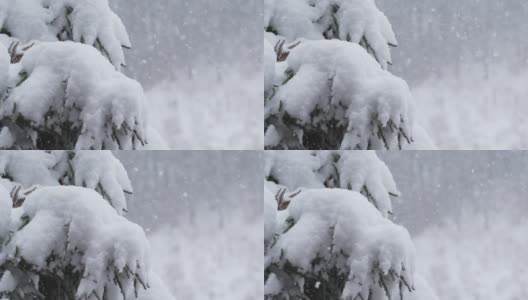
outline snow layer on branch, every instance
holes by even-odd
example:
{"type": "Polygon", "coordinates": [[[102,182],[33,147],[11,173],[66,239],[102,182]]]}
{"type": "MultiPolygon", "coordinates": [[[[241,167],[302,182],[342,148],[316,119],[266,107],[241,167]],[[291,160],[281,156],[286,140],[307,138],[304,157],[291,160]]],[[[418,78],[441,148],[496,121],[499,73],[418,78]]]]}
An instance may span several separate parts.
{"type": "Polygon", "coordinates": [[[74,149],[129,149],[139,147],[145,140],[145,96],[139,83],[116,71],[94,48],[69,42],[40,43],[27,51],[21,61],[19,76],[20,83],[13,89],[0,111],[2,117],[20,116],[29,121],[32,127],[49,130],[60,136],[65,122],[71,123],[68,129],[81,131],[77,137],[72,137],[75,141],[74,149]]]}
{"type": "Polygon", "coordinates": [[[1,277],[0,278],[0,293],[5,292],[10,292],[14,291],[17,285],[17,282],[13,275],[12,275],[10,271],[5,271],[1,277]]]}
{"type": "Polygon", "coordinates": [[[117,158],[107,151],[77,151],[72,162],[74,173],[74,184],[78,186],[82,186],[99,191],[110,203],[116,210],[120,214],[124,214],[127,210],[125,193],[132,194],[132,188],[130,180],[124,167],[117,158]]]}
{"type": "Polygon", "coordinates": [[[290,41],[300,38],[313,39],[338,39],[355,43],[361,43],[376,59],[385,70],[391,62],[391,56],[389,46],[396,46],[397,42],[392,27],[387,18],[377,7],[374,0],[267,0],[264,6],[264,25],[266,29],[284,37],[290,41]]]}
{"type": "MultiPolygon", "coordinates": [[[[265,6],[264,7],[265,13],[264,26],[274,32],[291,40],[302,37],[310,39],[320,39],[324,38],[322,33],[315,22],[321,17],[322,11],[321,6],[313,7],[309,5],[308,1],[304,0],[289,0],[285,1],[275,0],[269,0],[264,2],[265,6]]],[[[328,4],[328,1],[321,1],[319,2],[328,4]]]]}
{"type": "Polygon", "coordinates": [[[132,193],[131,184],[123,165],[108,151],[79,151],[75,152],[59,151],[0,151],[0,185],[10,192],[20,186],[22,190],[20,196],[26,191],[32,190],[36,186],[76,185],[94,189],[104,197],[120,215],[126,212],[126,193],[132,193]]]}
{"type": "MultiPolygon", "coordinates": [[[[330,268],[332,264],[347,276],[345,287],[342,294],[344,299],[354,299],[357,295],[361,295],[363,299],[367,299],[371,288],[380,286],[378,272],[394,279],[400,278],[411,286],[413,285],[415,250],[408,232],[402,227],[393,223],[384,217],[357,192],[339,189],[322,189],[320,190],[304,190],[292,201],[288,209],[290,217],[295,221],[293,227],[279,238],[271,255],[274,261],[282,264],[288,262],[298,269],[301,273],[316,273],[323,268],[330,268]],[[322,259],[322,263],[313,263],[316,258],[322,259]]],[[[395,280],[386,280],[389,291],[393,291],[398,285],[399,281],[395,280]]]]}
{"type": "Polygon", "coordinates": [[[265,177],[269,180],[275,182],[280,186],[269,186],[271,193],[276,193],[282,186],[293,192],[300,188],[312,188],[335,187],[363,193],[373,205],[385,216],[392,212],[392,206],[390,196],[396,196],[400,194],[397,188],[391,172],[383,161],[379,159],[374,151],[265,151],[265,177]]]}
{"type": "Polygon", "coordinates": [[[10,36],[25,41],[35,40],[50,41],[55,40],[54,36],[59,32],[53,32],[52,28],[48,24],[53,20],[51,12],[44,7],[41,0],[28,0],[22,1],[4,0],[0,2],[1,13],[0,16],[0,24],[3,31],[8,32],[10,36]]]}
{"type": "Polygon", "coordinates": [[[317,156],[308,151],[265,151],[265,176],[272,181],[276,181],[281,185],[288,187],[291,191],[299,187],[320,188],[324,188],[324,178],[317,173],[321,166],[321,161],[317,156]]]}
{"type": "Polygon", "coordinates": [[[115,68],[119,70],[125,63],[122,47],[130,47],[129,37],[121,20],[110,8],[107,0],[26,0],[22,1],[10,0],[1,0],[0,5],[0,25],[3,31],[8,33],[8,35],[25,43],[33,40],[46,41],[69,40],[95,46],[111,61],[115,68]]]}
{"type": "Polygon", "coordinates": [[[393,148],[398,146],[401,135],[409,140],[412,136],[412,97],[408,86],[405,81],[380,68],[378,64],[360,46],[336,40],[330,41],[305,41],[291,51],[288,60],[289,70],[294,76],[282,86],[278,92],[277,97],[282,102],[284,111],[294,119],[299,126],[325,126],[330,119],[334,119],[340,124],[346,126],[347,131],[341,145],[341,149],[368,148],[393,148]],[[312,116],[317,109],[321,113],[312,116]]]}
{"type": "Polygon", "coordinates": [[[67,265],[71,265],[84,272],[77,290],[77,299],[90,299],[94,292],[101,300],[104,289],[119,291],[118,283],[106,279],[114,276],[114,271],[125,276],[119,276],[120,284],[123,289],[123,296],[130,299],[134,294],[135,279],[140,278],[144,283],[148,282],[149,266],[148,252],[149,248],[144,232],[139,226],[118,215],[114,209],[93,190],[77,187],[41,187],[27,197],[20,215],[29,217],[29,223],[16,232],[8,246],[12,255],[22,258],[28,263],[32,264],[37,272],[53,271],[56,266],[63,270],[67,265]],[[59,256],[51,264],[46,261],[52,255],[59,256]]]}
{"type": "Polygon", "coordinates": [[[9,227],[11,215],[12,201],[6,189],[0,186],[0,245],[2,244],[3,240],[6,236],[9,231],[9,227]]]}
{"type": "Polygon", "coordinates": [[[276,213],[277,215],[277,203],[271,190],[267,188],[265,182],[264,193],[264,238],[265,246],[267,246],[272,240],[276,230],[277,224],[276,213]]]}
{"type": "Polygon", "coordinates": [[[9,78],[10,60],[10,58],[8,54],[8,50],[0,43],[0,95],[2,98],[7,87],[9,78]]]}
{"type": "Polygon", "coordinates": [[[60,176],[60,172],[56,172],[54,168],[60,161],[64,152],[60,151],[49,153],[51,152],[39,151],[0,151],[0,173],[3,177],[7,177],[13,180],[11,184],[4,183],[3,186],[9,190],[18,184],[26,188],[36,185],[54,186],[59,185],[58,180],[60,176]]]}
{"type": "Polygon", "coordinates": [[[276,53],[275,55],[274,49],[270,42],[266,39],[264,39],[264,91],[267,96],[272,90],[274,85],[275,69],[276,53]]]}
{"type": "Polygon", "coordinates": [[[400,194],[396,186],[396,184],[390,171],[384,162],[379,159],[374,151],[357,151],[351,152],[343,151],[337,165],[339,169],[339,173],[340,187],[349,189],[358,192],[364,192],[369,199],[386,218],[392,211],[390,195],[398,196],[400,194]]]}

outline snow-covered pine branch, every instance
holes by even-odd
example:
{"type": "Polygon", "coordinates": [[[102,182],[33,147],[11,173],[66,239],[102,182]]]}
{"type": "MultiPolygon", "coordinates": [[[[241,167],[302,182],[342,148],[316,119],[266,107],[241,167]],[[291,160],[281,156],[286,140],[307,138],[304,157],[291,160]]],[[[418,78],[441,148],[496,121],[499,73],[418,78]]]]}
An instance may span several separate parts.
{"type": "Polygon", "coordinates": [[[147,142],[145,95],[139,83],[120,73],[121,66],[125,65],[123,47],[130,47],[130,42],[123,24],[119,18],[110,8],[107,0],[35,0],[21,1],[8,0],[0,2],[0,94],[2,101],[0,105],[0,149],[134,149],[143,148],[147,142]]]}
{"type": "Polygon", "coordinates": [[[285,188],[291,191],[301,188],[310,188],[314,189],[327,188],[337,188],[346,189],[362,193],[386,218],[392,211],[391,196],[400,196],[391,173],[385,163],[378,158],[374,151],[295,151],[291,152],[275,151],[265,151],[265,174],[267,181],[277,183],[272,192],[277,192],[280,188],[285,188]]]}
{"type": "Polygon", "coordinates": [[[151,300],[174,300],[163,283],[149,268],[149,246],[142,228],[126,219],[126,194],[132,192],[130,181],[123,166],[110,152],[96,151],[55,151],[51,152],[37,151],[0,151],[0,298],[15,300],[68,300],[75,299],[98,300],[123,300],[128,299],[151,300]]]}
{"type": "Polygon", "coordinates": [[[266,287],[268,298],[307,295],[309,299],[391,299],[393,295],[400,295],[404,289],[413,290],[414,262],[414,247],[407,231],[402,227],[394,224],[383,216],[359,193],[342,189],[307,189],[302,191],[292,200],[288,210],[287,226],[270,249],[266,257],[267,282],[266,287]]]}
{"type": "Polygon", "coordinates": [[[435,299],[426,283],[414,272],[414,246],[406,229],[393,223],[387,218],[392,211],[391,196],[399,196],[393,177],[387,166],[371,151],[265,151],[264,211],[265,279],[265,299],[324,299],[371,300],[435,299]]]}
{"type": "Polygon", "coordinates": [[[397,44],[393,30],[387,18],[377,7],[374,0],[267,0],[265,4],[265,36],[264,40],[265,88],[265,147],[269,149],[344,149],[407,149],[414,141],[414,127],[412,97],[406,82],[385,70],[391,62],[390,47],[397,44]]]}
{"type": "MultiPolygon", "coordinates": [[[[8,276],[13,282],[11,288],[0,292],[0,296],[5,296],[11,299],[41,299],[44,294],[46,299],[66,300],[77,299],[133,299],[140,289],[147,289],[149,280],[148,243],[142,228],[118,215],[114,209],[93,190],[79,187],[59,187],[40,187],[28,196],[20,210],[16,211],[10,227],[11,233],[2,250],[5,261],[0,262],[0,272],[3,268],[3,277],[8,276]]],[[[10,198],[5,189],[2,196],[10,198]]]]}
{"type": "Polygon", "coordinates": [[[145,96],[139,83],[116,71],[111,64],[92,47],[70,42],[53,42],[51,43],[40,43],[26,52],[19,63],[11,65],[9,84],[4,94],[4,101],[0,106],[0,123],[10,133],[12,144],[2,143],[5,148],[42,149],[136,149],[146,144],[145,121],[145,96]]]}
{"type": "Polygon", "coordinates": [[[391,62],[390,47],[398,45],[391,25],[387,18],[377,7],[374,0],[266,0],[264,8],[264,22],[265,30],[282,37],[289,41],[304,38],[312,40],[335,39],[361,44],[379,63],[385,70],[391,62]]]}
{"type": "Polygon", "coordinates": [[[125,63],[123,48],[130,48],[131,44],[125,28],[121,20],[111,9],[107,0],[28,0],[22,1],[6,0],[0,2],[0,20],[1,34],[9,37],[11,42],[18,42],[24,44],[35,41],[72,41],[93,46],[109,59],[118,71],[125,63]]]}
{"type": "Polygon", "coordinates": [[[122,164],[108,151],[53,151],[49,152],[41,151],[0,151],[0,184],[13,195],[17,191],[21,195],[38,187],[43,186],[74,185],[96,190],[120,215],[126,214],[126,195],[133,192],[129,178],[122,164]]]}

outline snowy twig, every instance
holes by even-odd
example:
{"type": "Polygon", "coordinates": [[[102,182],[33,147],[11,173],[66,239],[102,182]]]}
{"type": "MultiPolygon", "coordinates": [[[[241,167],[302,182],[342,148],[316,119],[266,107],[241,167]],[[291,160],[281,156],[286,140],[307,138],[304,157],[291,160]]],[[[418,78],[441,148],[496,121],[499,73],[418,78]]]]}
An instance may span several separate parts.
{"type": "Polygon", "coordinates": [[[285,197],[286,189],[279,189],[276,194],[275,198],[278,204],[278,210],[283,210],[287,209],[292,199],[301,193],[301,190],[298,191],[286,196],[286,199],[285,197]]]}

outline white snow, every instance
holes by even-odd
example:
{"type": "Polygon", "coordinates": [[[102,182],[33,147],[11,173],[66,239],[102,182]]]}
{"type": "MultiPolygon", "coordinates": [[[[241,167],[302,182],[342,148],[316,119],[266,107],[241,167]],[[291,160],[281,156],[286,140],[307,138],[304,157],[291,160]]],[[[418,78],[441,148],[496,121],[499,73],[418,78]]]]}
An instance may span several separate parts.
{"type": "Polygon", "coordinates": [[[12,200],[7,191],[4,187],[0,186],[0,244],[2,244],[3,240],[6,236],[10,229],[9,227],[10,223],[10,219],[12,204],[12,200]]]}
{"type": "MultiPolygon", "coordinates": [[[[0,267],[11,266],[22,259],[33,267],[24,271],[36,281],[43,273],[63,270],[69,265],[82,272],[82,280],[76,291],[77,297],[87,299],[101,298],[104,289],[111,299],[121,300],[134,297],[137,290],[141,300],[173,300],[172,296],[161,280],[150,270],[150,247],[142,228],[121,216],[127,211],[125,193],[132,192],[131,184],[123,165],[108,151],[0,151],[0,200],[0,267]],[[12,198],[22,199],[22,206],[12,209],[12,198]],[[144,292],[142,282],[151,287],[144,292]],[[87,187],[69,186],[58,186],[76,184],[87,187]]],[[[8,292],[15,286],[21,292],[31,294],[32,289],[15,266],[15,273],[4,272],[0,282],[0,291],[8,292]]]]}
{"type": "Polygon", "coordinates": [[[264,192],[264,242],[266,246],[271,242],[275,233],[277,225],[277,203],[272,192],[267,188],[265,183],[264,192]]]}
{"type": "Polygon", "coordinates": [[[291,41],[300,38],[312,39],[337,38],[355,43],[366,42],[379,63],[386,69],[387,65],[391,63],[389,45],[397,45],[395,35],[387,18],[377,7],[374,0],[329,0],[317,1],[295,0],[270,0],[264,2],[264,27],[273,31],[291,41]]]}
{"type": "Polygon", "coordinates": [[[278,180],[280,184],[285,186],[292,190],[293,190],[299,187],[320,188],[324,187],[323,178],[316,173],[321,167],[321,160],[315,155],[308,151],[265,151],[264,155],[265,159],[265,177],[272,177],[278,180]]]}
{"type": "Polygon", "coordinates": [[[400,194],[392,175],[386,164],[378,158],[374,151],[361,151],[359,152],[342,152],[341,157],[338,163],[339,172],[340,187],[350,189],[357,192],[362,192],[364,188],[368,194],[372,196],[374,204],[385,218],[392,212],[392,207],[390,195],[398,196],[400,194]]]}
{"type": "Polygon", "coordinates": [[[325,279],[324,274],[335,268],[344,274],[346,280],[342,295],[343,299],[353,299],[357,297],[364,299],[398,299],[402,293],[405,299],[436,300],[435,295],[425,280],[415,273],[415,249],[408,232],[405,228],[392,222],[388,217],[392,212],[391,196],[399,195],[393,176],[385,163],[379,159],[374,151],[265,151],[264,156],[264,172],[266,180],[264,184],[264,223],[265,267],[270,272],[265,283],[265,292],[268,296],[285,294],[296,297],[301,293],[306,279],[302,274],[310,273],[325,279]],[[289,204],[285,210],[279,211],[275,195],[285,189],[286,191],[282,200],[289,204]]]}
{"type": "Polygon", "coordinates": [[[0,26],[4,31],[9,32],[11,37],[26,43],[34,40],[46,41],[70,40],[96,46],[112,63],[118,71],[125,62],[122,47],[130,47],[130,42],[122,21],[110,8],[107,0],[29,0],[21,1],[5,0],[0,3],[1,12],[0,17],[0,26]]]}
{"type": "Polygon", "coordinates": [[[274,125],[269,125],[267,129],[266,130],[264,140],[264,146],[267,147],[274,147],[280,144],[281,140],[281,137],[279,132],[275,127],[274,125]]]}
{"type": "Polygon", "coordinates": [[[15,143],[16,142],[15,138],[11,133],[8,127],[3,127],[0,132],[0,149],[8,149],[12,147],[15,143]]]}
{"type": "Polygon", "coordinates": [[[57,18],[57,12],[63,12],[65,8],[70,7],[72,11],[69,21],[72,28],[73,41],[85,43],[89,45],[96,45],[110,60],[118,71],[122,65],[126,65],[122,47],[131,47],[130,42],[124,26],[119,17],[111,11],[107,0],[51,0],[51,8],[55,13],[54,17],[57,18]]]}
{"type": "Polygon", "coordinates": [[[275,295],[279,294],[283,287],[283,286],[277,278],[278,277],[274,274],[270,274],[268,280],[267,280],[265,285],[264,290],[265,295],[275,295]]]}
{"type": "Polygon", "coordinates": [[[3,126],[0,136],[0,148],[5,149],[154,149],[167,149],[166,144],[152,128],[146,126],[145,99],[143,91],[139,83],[121,74],[120,70],[125,64],[123,48],[130,48],[131,44],[123,22],[111,9],[107,0],[29,0],[25,1],[3,0],[0,4],[0,29],[0,44],[16,53],[10,66],[8,53],[0,48],[0,94],[4,98],[4,93],[8,96],[0,110],[3,126]],[[50,138],[38,138],[46,135],[61,136],[66,142],[58,138],[55,142],[50,138]],[[144,145],[152,136],[153,144],[144,145]],[[70,128],[73,132],[66,132],[70,128]]]}
{"type": "Polygon", "coordinates": [[[41,186],[76,185],[85,187],[99,191],[118,213],[122,215],[126,212],[126,193],[133,193],[130,181],[122,164],[108,151],[78,151],[74,152],[58,151],[47,152],[43,151],[0,151],[0,174],[13,180],[0,179],[0,183],[8,192],[12,192],[16,187],[21,186],[20,196],[36,187],[41,186]]]}
{"type": "Polygon", "coordinates": [[[316,39],[321,39],[324,37],[315,23],[320,16],[320,12],[318,8],[310,6],[307,0],[294,0],[284,1],[270,0],[264,2],[264,28],[271,27],[279,34],[291,40],[301,37],[316,39]]]}
{"type": "MultiPolygon", "coordinates": [[[[302,123],[318,123],[311,121],[308,113],[312,111],[317,107],[331,114],[336,114],[335,118],[347,125],[348,132],[340,148],[346,149],[353,149],[359,145],[365,147],[368,142],[368,137],[374,129],[369,127],[373,115],[383,128],[391,125],[389,121],[405,132],[408,136],[412,136],[412,112],[410,105],[412,98],[407,84],[401,79],[380,68],[361,47],[341,41],[332,41],[304,42],[292,51],[288,60],[289,67],[296,74],[292,80],[282,87],[278,96],[283,102],[286,111],[302,123]],[[346,111],[339,110],[338,105],[343,105],[346,111]],[[325,104],[330,97],[330,105],[325,104]],[[313,90],[307,91],[308,86],[313,90]]],[[[388,144],[392,142],[391,137],[387,136],[388,144]]]]}
{"type": "MultiPolygon", "coordinates": [[[[414,260],[415,250],[408,232],[402,227],[393,223],[387,219],[359,193],[341,189],[321,189],[317,190],[303,190],[297,197],[293,199],[288,209],[289,215],[294,220],[295,225],[280,237],[270,252],[271,261],[283,263],[289,262],[303,272],[315,271],[323,266],[312,263],[316,257],[320,257],[328,264],[333,261],[336,267],[347,274],[346,284],[342,296],[354,298],[359,294],[367,299],[371,288],[378,286],[377,276],[372,276],[372,270],[378,268],[383,275],[393,271],[397,276],[402,276],[411,286],[414,281],[414,260]],[[342,252],[344,255],[343,260],[330,260],[330,256],[340,256],[342,252]]],[[[399,283],[395,280],[387,283],[391,291],[399,283]]]]}
{"type": "Polygon", "coordinates": [[[106,195],[111,204],[119,214],[124,214],[127,210],[125,193],[131,194],[133,191],[130,180],[124,167],[117,158],[112,155],[111,152],[103,151],[78,151],[72,161],[73,171],[75,180],[74,184],[78,186],[84,186],[95,190],[99,190],[106,195]]]}
{"type": "Polygon", "coordinates": [[[8,79],[9,81],[9,72],[10,58],[8,54],[8,50],[0,43],[0,94],[3,97],[5,91],[7,87],[8,79]]]}
{"type": "MultiPolygon", "coordinates": [[[[87,297],[94,292],[101,297],[105,288],[116,290],[118,284],[105,280],[108,272],[131,272],[127,275],[137,274],[144,282],[148,282],[149,266],[149,249],[148,242],[142,228],[118,215],[114,209],[93,190],[77,187],[41,187],[27,197],[23,206],[21,215],[29,218],[30,222],[14,234],[12,240],[6,246],[11,255],[22,258],[40,271],[52,270],[45,260],[53,253],[58,256],[58,263],[63,266],[70,264],[79,267],[83,266],[83,276],[77,290],[77,297],[87,297]],[[66,243],[66,251],[63,250],[66,243]]],[[[133,285],[121,283],[124,289],[122,294],[128,298],[134,294],[133,285]]]]}
{"type": "Polygon", "coordinates": [[[341,149],[371,148],[380,149],[400,147],[412,139],[413,117],[412,95],[405,81],[382,69],[374,59],[359,45],[337,40],[323,40],[321,41],[303,41],[291,51],[288,57],[286,71],[294,74],[290,80],[286,79],[267,106],[278,110],[275,114],[287,113],[295,122],[302,133],[302,128],[310,126],[327,130],[328,124],[333,120],[347,129],[340,146],[341,149]]]}
{"type": "MultiPolygon", "coordinates": [[[[265,176],[271,180],[277,180],[279,184],[291,191],[301,188],[322,188],[331,184],[332,186],[364,193],[369,199],[384,216],[388,216],[392,211],[390,195],[396,196],[400,194],[397,188],[392,175],[385,163],[379,159],[374,151],[287,151],[266,151],[264,155],[265,161],[265,176]],[[338,182],[329,182],[329,177],[336,177],[338,182]]],[[[272,187],[272,192],[276,192],[279,187],[272,187]]]]}
{"type": "Polygon", "coordinates": [[[32,126],[45,128],[57,134],[61,134],[61,127],[66,122],[71,122],[70,129],[78,129],[80,133],[76,140],[71,141],[76,149],[127,149],[140,147],[142,140],[146,140],[145,135],[146,120],[145,111],[145,96],[139,83],[116,71],[111,64],[92,47],[70,42],[55,42],[51,43],[40,43],[27,51],[20,62],[19,82],[1,107],[0,116],[15,118],[19,116],[29,121],[32,126]],[[52,116],[45,117],[52,112],[52,116]]]}
{"type": "Polygon", "coordinates": [[[60,175],[56,173],[53,169],[63,157],[60,151],[52,153],[41,151],[0,151],[0,173],[4,176],[8,176],[13,179],[14,182],[4,186],[10,191],[11,185],[16,183],[21,185],[26,188],[36,185],[49,185],[47,186],[59,185],[58,179],[60,175]]]}
{"type": "Polygon", "coordinates": [[[319,1],[297,0],[266,0],[264,4],[264,40],[265,116],[266,122],[265,147],[275,149],[312,149],[316,147],[323,149],[436,149],[436,145],[429,137],[427,129],[414,122],[414,108],[411,93],[405,81],[385,71],[392,62],[389,46],[397,46],[395,34],[387,17],[378,9],[374,0],[323,0],[319,1]],[[285,61],[273,62],[274,52],[270,51],[281,41],[285,42],[283,49],[275,47],[285,61]],[[312,139],[325,134],[329,137],[317,145],[312,145],[312,139]]]}
{"type": "Polygon", "coordinates": [[[13,276],[10,271],[6,271],[0,279],[0,292],[9,292],[14,291],[17,285],[16,279],[13,276]]]}
{"type": "Polygon", "coordinates": [[[269,94],[273,88],[274,84],[275,72],[276,72],[275,68],[276,56],[274,49],[274,45],[273,45],[266,39],[264,39],[264,58],[263,56],[264,64],[264,89],[265,95],[269,94]]]}
{"type": "Polygon", "coordinates": [[[52,41],[54,38],[54,33],[52,29],[48,24],[53,19],[50,11],[44,8],[42,1],[38,0],[17,1],[3,0],[0,5],[2,13],[0,16],[0,24],[3,29],[10,33],[12,37],[25,41],[35,40],[52,41]]]}

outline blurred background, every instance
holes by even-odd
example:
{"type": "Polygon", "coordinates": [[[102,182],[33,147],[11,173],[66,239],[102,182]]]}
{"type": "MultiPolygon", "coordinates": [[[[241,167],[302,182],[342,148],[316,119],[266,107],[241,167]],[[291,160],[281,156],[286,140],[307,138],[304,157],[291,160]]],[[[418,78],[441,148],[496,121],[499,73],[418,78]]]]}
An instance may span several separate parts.
{"type": "Polygon", "coordinates": [[[259,17],[262,13],[262,1],[249,0],[154,0],[150,1],[132,0],[110,0],[111,6],[124,22],[130,36],[133,48],[127,51],[128,64],[127,72],[144,84],[147,88],[167,79],[176,78],[185,75],[190,76],[202,66],[218,70],[220,77],[222,72],[246,69],[247,72],[259,72],[262,53],[262,22],[259,17]]]}
{"type": "Polygon", "coordinates": [[[393,57],[394,63],[391,70],[395,73],[406,78],[411,84],[421,82],[424,78],[442,76],[442,72],[454,71],[456,73],[464,72],[467,67],[472,64],[480,65],[482,69],[482,75],[489,75],[499,66],[507,67],[520,72],[528,62],[528,40],[521,37],[528,35],[528,24],[526,20],[526,14],[528,10],[528,2],[520,0],[503,1],[483,0],[466,0],[462,1],[452,0],[437,1],[433,0],[405,0],[401,1],[383,0],[377,0],[378,7],[389,17],[398,38],[399,46],[393,50],[393,57]]]}
{"type": "Polygon", "coordinates": [[[528,272],[524,267],[528,262],[525,252],[528,247],[527,186],[528,152],[518,151],[407,151],[403,152],[377,152],[381,159],[387,163],[403,196],[393,199],[394,221],[406,227],[413,237],[417,250],[417,269],[437,293],[440,299],[458,300],[477,299],[502,299],[509,300],[526,299],[528,295],[528,272]]]}
{"type": "Polygon", "coordinates": [[[233,300],[260,299],[263,294],[262,278],[263,270],[263,242],[262,160],[261,153],[253,151],[120,151],[114,153],[125,167],[132,182],[134,193],[128,200],[129,213],[127,217],[144,228],[151,243],[154,268],[177,299],[200,300],[233,300]]]}
{"type": "Polygon", "coordinates": [[[172,149],[263,149],[262,119],[254,116],[263,116],[262,97],[263,92],[261,59],[262,55],[262,0],[109,0],[111,6],[124,22],[132,43],[132,49],[126,51],[127,65],[125,73],[142,84],[147,94],[150,119],[151,123],[172,149]]]}
{"type": "Polygon", "coordinates": [[[524,116],[528,113],[528,87],[525,83],[528,76],[528,39],[524,38],[528,33],[528,2],[521,0],[500,1],[490,0],[404,0],[400,1],[386,0],[375,0],[379,7],[389,18],[400,44],[392,50],[393,60],[392,72],[406,80],[412,88],[417,108],[417,121],[428,131],[440,149],[528,149],[528,122],[524,116]]]}
{"type": "Polygon", "coordinates": [[[415,235],[422,233],[427,227],[440,224],[448,218],[458,224],[463,224],[467,215],[482,215],[490,219],[503,213],[507,214],[511,222],[528,219],[525,212],[528,211],[528,181],[526,177],[528,169],[528,152],[514,151],[407,151],[403,152],[378,152],[379,156],[388,165],[403,196],[393,199],[396,219],[415,235]]]}

